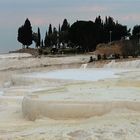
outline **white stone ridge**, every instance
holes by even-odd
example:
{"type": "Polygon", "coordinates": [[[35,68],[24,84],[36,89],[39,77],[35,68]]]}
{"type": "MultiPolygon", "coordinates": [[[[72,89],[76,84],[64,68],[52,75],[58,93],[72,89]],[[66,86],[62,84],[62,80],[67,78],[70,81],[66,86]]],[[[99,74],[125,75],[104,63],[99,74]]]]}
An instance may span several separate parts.
{"type": "Polygon", "coordinates": [[[6,59],[19,58],[25,58],[32,57],[32,55],[27,53],[8,53],[6,54],[0,54],[0,59],[6,59]]]}
{"type": "Polygon", "coordinates": [[[115,62],[113,59],[112,61],[104,66],[106,68],[130,68],[128,69],[133,68],[140,68],[140,60],[127,61],[121,62],[115,62]]]}
{"type": "Polygon", "coordinates": [[[29,119],[30,120],[34,120],[40,117],[41,116],[43,116],[54,119],[58,119],[62,120],[67,119],[84,119],[96,116],[101,116],[113,110],[117,109],[121,109],[123,108],[135,111],[139,111],[140,113],[140,102],[132,101],[117,101],[99,102],[88,102],[82,101],[84,102],[74,101],[48,101],[37,99],[37,97],[24,97],[22,104],[22,110],[24,117],[29,119]]]}

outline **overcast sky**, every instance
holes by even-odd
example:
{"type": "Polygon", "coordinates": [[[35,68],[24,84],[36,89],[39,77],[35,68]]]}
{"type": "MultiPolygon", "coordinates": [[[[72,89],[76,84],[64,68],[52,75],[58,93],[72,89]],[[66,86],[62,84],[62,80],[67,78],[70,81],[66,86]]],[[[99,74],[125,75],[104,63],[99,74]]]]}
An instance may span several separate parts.
{"type": "Polygon", "coordinates": [[[17,33],[18,27],[24,24],[25,19],[28,18],[31,22],[33,29],[33,31],[37,31],[37,28],[40,27],[41,31],[43,34],[42,36],[44,37],[45,32],[47,28],[50,23],[54,26],[58,27],[58,23],[62,24],[64,18],[67,18],[68,22],[71,24],[77,20],[95,20],[95,17],[99,15],[103,18],[106,16],[110,16],[114,17],[114,20],[118,20],[119,22],[120,23],[124,25],[128,25],[128,27],[132,27],[137,24],[139,24],[140,26],[140,0],[0,0],[0,53],[7,52],[10,50],[14,50],[20,48],[21,44],[17,42],[17,33]]]}

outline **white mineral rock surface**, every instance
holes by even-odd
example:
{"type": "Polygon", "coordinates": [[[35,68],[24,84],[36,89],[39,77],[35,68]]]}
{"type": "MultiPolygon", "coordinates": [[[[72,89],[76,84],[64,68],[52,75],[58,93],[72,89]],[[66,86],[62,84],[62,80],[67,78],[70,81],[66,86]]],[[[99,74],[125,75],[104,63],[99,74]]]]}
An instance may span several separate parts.
{"type": "Polygon", "coordinates": [[[87,63],[90,56],[86,55],[82,55],[66,57],[54,57],[52,58],[48,57],[34,58],[26,54],[7,54],[0,57],[0,135],[0,140],[79,140],[139,140],[140,136],[140,60],[124,62],[115,62],[113,61],[104,66],[104,68],[95,68],[95,63],[88,64],[85,69],[79,69],[81,65],[80,63],[87,63]]]}

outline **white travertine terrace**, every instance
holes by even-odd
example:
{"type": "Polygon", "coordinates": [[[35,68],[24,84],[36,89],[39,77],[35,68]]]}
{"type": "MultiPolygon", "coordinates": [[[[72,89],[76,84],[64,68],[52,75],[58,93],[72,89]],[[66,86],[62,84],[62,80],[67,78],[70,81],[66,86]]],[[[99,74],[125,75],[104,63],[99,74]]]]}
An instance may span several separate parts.
{"type": "MultiPolygon", "coordinates": [[[[104,99],[100,100],[100,94],[93,95],[93,97],[98,98],[97,100],[98,101],[85,100],[87,101],[67,101],[64,99],[55,101],[55,97],[54,100],[53,99],[47,100],[39,98],[40,93],[39,92],[35,94],[39,96],[28,96],[24,97],[22,105],[22,110],[25,117],[31,120],[34,120],[40,116],[43,116],[55,119],[62,119],[90,118],[90,117],[103,115],[115,109],[119,109],[124,108],[136,111],[140,111],[140,103],[138,100],[137,102],[132,99],[134,98],[127,100],[125,100],[125,95],[123,96],[124,100],[114,100],[117,96],[117,92],[114,98],[112,95],[112,97],[108,94],[104,94],[105,97],[108,97],[108,100],[104,99]]],[[[80,70],[76,69],[57,70],[53,72],[43,73],[33,73],[26,75],[26,78],[43,78],[43,79],[47,78],[51,79],[56,79],[59,81],[58,79],[81,80],[94,81],[103,80],[109,78],[117,78],[123,73],[129,72],[134,70],[115,69],[85,69],[85,67],[82,68],[85,70],[78,69],[80,70]]],[[[108,64],[107,64],[106,68],[107,67],[111,66],[112,68],[112,65],[108,64]]],[[[75,95],[77,94],[70,93],[73,95],[73,100],[75,95]]],[[[104,89],[104,93],[108,91],[104,89]]],[[[47,99],[47,95],[43,97],[47,99]]],[[[136,60],[136,66],[138,66],[137,62],[136,60]]],[[[135,62],[131,63],[131,67],[133,64],[135,62]]],[[[113,63],[113,67],[115,62],[110,62],[113,63]]],[[[118,97],[120,96],[118,92],[118,97]]],[[[124,65],[125,69],[126,65],[124,65]]]]}
{"type": "MultiPolygon", "coordinates": [[[[64,57],[47,57],[35,58],[27,54],[9,54],[0,56],[0,140],[33,140],[31,139],[39,140],[43,139],[52,140],[127,140],[139,140],[140,136],[140,64],[140,60],[117,60],[121,62],[109,61],[100,61],[87,64],[85,69],[80,68],[81,64],[85,64],[89,61],[90,55],[62,56],[64,57]],[[82,72],[92,71],[96,72],[96,77],[93,81],[94,76],[89,75],[93,80],[85,80],[81,75],[78,81],[77,76],[75,79],[64,78],[46,77],[54,72],[61,72],[67,69],[76,69],[82,72]],[[111,70],[113,76],[98,78],[107,70],[111,70]]],[[[74,70],[73,74],[77,74],[74,70]]]]}
{"type": "Polygon", "coordinates": [[[119,101],[97,102],[88,102],[64,101],[49,101],[41,100],[36,97],[24,97],[22,105],[22,109],[24,117],[28,118],[30,120],[34,120],[41,116],[50,117],[48,118],[57,119],[62,119],[60,120],[67,119],[76,119],[80,118],[80,119],[93,117],[96,116],[100,116],[110,112],[111,111],[115,109],[120,109],[124,108],[135,111],[140,111],[140,102],[130,101],[119,101]]]}

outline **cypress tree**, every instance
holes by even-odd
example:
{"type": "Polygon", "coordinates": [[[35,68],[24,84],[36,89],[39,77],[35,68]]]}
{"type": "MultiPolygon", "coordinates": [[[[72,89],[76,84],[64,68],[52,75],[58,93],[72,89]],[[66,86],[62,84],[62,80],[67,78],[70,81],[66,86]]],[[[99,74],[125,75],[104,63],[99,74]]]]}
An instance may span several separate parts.
{"type": "Polygon", "coordinates": [[[38,26],[38,34],[37,32],[38,36],[37,45],[39,48],[41,45],[41,39],[40,28],[38,26]]]}
{"type": "Polygon", "coordinates": [[[22,43],[24,49],[24,43],[25,45],[24,40],[24,33],[23,35],[24,31],[24,26],[20,26],[22,27],[19,27],[18,31],[18,35],[17,40],[21,43],[22,43]]]}
{"type": "Polygon", "coordinates": [[[61,27],[61,31],[59,35],[59,38],[60,42],[64,43],[62,44],[68,43],[69,39],[68,38],[68,33],[70,26],[67,20],[68,19],[64,19],[63,23],[61,27]]]}
{"type": "Polygon", "coordinates": [[[17,38],[19,42],[23,44],[24,47],[26,45],[28,49],[28,45],[29,47],[32,43],[32,29],[31,24],[28,18],[25,20],[24,26],[23,24],[20,28],[19,26],[18,33],[18,38],[17,38]]]}
{"type": "Polygon", "coordinates": [[[55,27],[53,28],[52,39],[51,37],[52,41],[52,45],[55,45],[56,47],[57,43],[57,33],[58,33],[55,27]]]}
{"type": "Polygon", "coordinates": [[[61,27],[61,31],[68,31],[69,27],[70,27],[68,23],[67,19],[64,19],[63,23],[61,27]]]}
{"type": "Polygon", "coordinates": [[[48,42],[48,35],[47,30],[45,36],[44,43],[46,48],[48,44],[47,40],[48,42]]]}
{"type": "Polygon", "coordinates": [[[41,42],[41,47],[43,48],[44,47],[43,38],[41,42]]]}
{"type": "Polygon", "coordinates": [[[29,47],[32,43],[32,29],[31,24],[28,18],[27,18],[24,24],[24,32],[25,44],[23,44],[27,46],[28,49],[28,45],[29,47]]]}
{"type": "Polygon", "coordinates": [[[48,36],[50,36],[52,35],[52,25],[51,24],[49,25],[48,36]]]}

